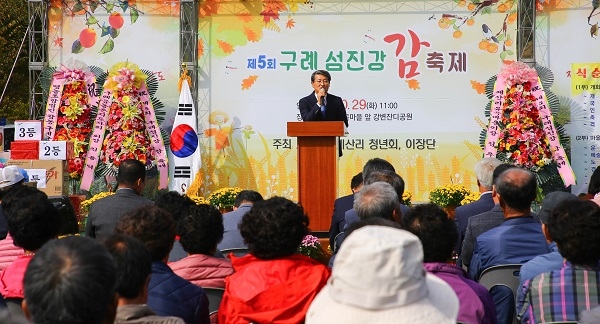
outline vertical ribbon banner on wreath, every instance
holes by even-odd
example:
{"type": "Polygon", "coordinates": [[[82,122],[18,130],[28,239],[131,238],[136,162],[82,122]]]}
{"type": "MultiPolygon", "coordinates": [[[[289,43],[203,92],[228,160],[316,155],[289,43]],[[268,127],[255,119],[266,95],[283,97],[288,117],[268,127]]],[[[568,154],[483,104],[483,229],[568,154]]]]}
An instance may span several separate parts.
{"type": "Polygon", "coordinates": [[[145,81],[140,86],[140,99],[142,103],[142,110],[144,115],[146,130],[150,138],[152,147],[156,155],[156,164],[160,174],[159,189],[163,189],[168,187],[168,160],[163,140],[160,132],[160,128],[158,124],[145,81]]]}
{"type": "Polygon", "coordinates": [[[555,127],[552,114],[548,106],[547,98],[541,84],[541,81],[538,76],[537,81],[532,84],[531,92],[537,101],[537,106],[543,125],[543,129],[550,143],[553,158],[557,164],[559,173],[566,187],[571,185],[575,185],[575,176],[569,162],[568,158],[564,149],[560,143],[559,137],[555,127]]]}
{"type": "MultiPolygon", "coordinates": [[[[96,94],[95,87],[95,75],[89,71],[85,72],[79,69],[70,69],[63,65],[60,70],[54,73],[52,77],[52,82],[44,119],[43,137],[47,140],[53,140],[55,135],[60,107],[61,107],[62,96],[65,85],[74,82],[83,82],[83,87],[87,95],[87,104],[91,107],[96,106],[99,98],[96,94]]],[[[66,100],[70,100],[70,98],[66,98],[66,100]]]]}
{"type": "Polygon", "coordinates": [[[503,76],[499,74],[494,88],[493,97],[493,102],[490,113],[490,120],[487,132],[484,151],[484,157],[496,157],[497,151],[498,140],[500,133],[499,125],[501,120],[504,103],[504,94],[506,86],[506,81],[503,76]]]}
{"type": "Polygon", "coordinates": [[[93,130],[85,163],[80,189],[88,192],[94,179],[94,174],[99,158],[103,142],[111,101],[113,94],[112,90],[105,89],[99,104],[95,123],[94,124],[93,130]]]}
{"type": "Polygon", "coordinates": [[[178,109],[176,114],[170,139],[170,148],[174,156],[174,172],[172,184],[172,188],[184,195],[187,189],[195,177],[201,166],[201,158],[196,124],[197,122],[195,109],[188,81],[188,76],[185,74],[180,78],[181,86],[178,109]]]}

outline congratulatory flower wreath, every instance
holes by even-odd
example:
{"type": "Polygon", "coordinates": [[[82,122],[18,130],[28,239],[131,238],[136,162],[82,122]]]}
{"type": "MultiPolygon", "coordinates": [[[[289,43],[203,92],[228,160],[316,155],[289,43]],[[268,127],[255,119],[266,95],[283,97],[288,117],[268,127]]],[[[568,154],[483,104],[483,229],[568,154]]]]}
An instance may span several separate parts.
{"type": "Polygon", "coordinates": [[[522,62],[514,62],[504,66],[498,76],[493,77],[486,83],[486,93],[490,101],[486,110],[486,115],[490,116],[489,127],[482,131],[481,141],[485,157],[496,157],[501,161],[523,167],[537,173],[541,196],[553,191],[562,189],[576,182],[568,160],[568,154],[562,146],[568,143],[568,138],[564,132],[562,125],[555,123],[554,117],[560,108],[560,103],[558,99],[549,89],[553,81],[553,75],[547,68],[539,67],[533,68],[522,62]],[[543,78],[538,77],[538,71],[543,78]]]}
{"type": "Polygon", "coordinates": [[[87,153],[88,139],[92,129],[93,111],[97,104],[98,100],[95,89],[95,76],[85,64],[76,60],[69,60],[57,70],[51,68],[51,80],[46,83],[49,94],[47,101],[44,119],[44,140],[69,141],[73,143],[74,156],[67,161],[70,180],[77,182],[83,176],[84,163],[87,153]]]}

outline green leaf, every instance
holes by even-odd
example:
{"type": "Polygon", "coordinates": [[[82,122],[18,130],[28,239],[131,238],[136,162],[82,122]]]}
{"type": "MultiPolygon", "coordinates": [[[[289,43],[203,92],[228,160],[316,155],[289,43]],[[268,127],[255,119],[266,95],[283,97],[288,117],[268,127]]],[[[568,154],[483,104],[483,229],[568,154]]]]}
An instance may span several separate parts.
{"type": "Polygon", "coordinates": [[[109,27],[104,24],[103,25],[101,28],[102,32],[101,30],[101,37],[103,37],[110,34],[111,32],[112,27],[109,27]]]}
{"type": "Polygon", "coordinates": [[[505,59],[507,55],[507,51],[504,51],[500,53],[500,57],[502,60],[506,60],[505,59]]]}
{"type": "Polygon", "coordinates": [[[84,9],[83,4],[82,5],[81,1],[77,1],[77,3],[73,6],[72,11],[75,13],[80,11],[84,9]]]}
{"type": "Polygon", "coordinates": [[[501,34],[497,37],[497,39],[499,42],[503,41],[505,37],[503,36],[505,35],[501,34]]]}
{"type": "Polygon", "coordinates": [[[120,33],[120,30],[118,29],[116,29],[112,27],[110,27],[110,35],[113,39],[118,37],[120,33]]]}
{"type": "Polygon", "coordinates": [[[128,1],[122,1],[124,2],[120,2],[120,6],[123,12],[125,12],[129,6],[128,3],[128,1]]]}
{"type": "Polygon", "coordinates": [[[453,25],[453,29],[455,30],[459,30],[459,27],[457,25],[453,25]]]}
{"type": "Polygon", "coordinates": [[[110,3],[112,4],[106,4],[106,9],[107,13],[111,13],[114,7],[114,4],[110,3]]]}
{"type": "Polygon", "coordinates": [[[486,7],[481,11],[482,15],[487,14],[491,14],[491,9],[490,7],[486,7]]]}
{"type": "Polygon", "coordinates": [[[86,24],[86,25],[90,26],[91,25],[98,23],[98,20],[93,16],[91,16],[87,19],[86,24]]]}
{"type": "Polygon", "coordinates": [[[96,1],[91,1],[90,4],[90,9],[92,13],[94,13],[98,6],[98,2],[96,1]]]}
{"type": "Polygon", "coordinates": [[[514,55],[514,52],[510,50],[505,51],[509,54],[507,55],[514,55]]]}
{"type": "Polygon", "coordinates": [[[110,52],[114,49],[114,42],[110,37],[105,43],[99,53],[104,54],[110,52]]]}
{"type": "Polygon", "coordinates": [[[137,20],[139,17],[139,13],[137,9],[133,8],[131,8],[130,13],[131,24],[134,24],[137,20]]]}
{"type": "Polygon", "coordinates": [[[77,54],[83,52],[83,48],[84,49],[79,40],[78,39],[74,41],[72,45],[72,53],[77,54]]]}

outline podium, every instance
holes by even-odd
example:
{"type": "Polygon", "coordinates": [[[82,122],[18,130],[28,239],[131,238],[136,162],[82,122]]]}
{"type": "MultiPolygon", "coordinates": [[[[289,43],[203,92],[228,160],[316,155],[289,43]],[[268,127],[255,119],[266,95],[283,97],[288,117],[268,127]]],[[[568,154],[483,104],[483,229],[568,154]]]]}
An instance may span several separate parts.
{"type": "Polygon", "coordinates": [[[333,202],[337,198],[338,170],[338,145],[337,137],[344,136],[344,121],[315,121],[311,122],[287,122],[287,137],[297,137],[298,155],[298,198],[310,220],[310,227],[312,231],[328,231],[331,223],[331,216],[333,212],[333,202]]]}

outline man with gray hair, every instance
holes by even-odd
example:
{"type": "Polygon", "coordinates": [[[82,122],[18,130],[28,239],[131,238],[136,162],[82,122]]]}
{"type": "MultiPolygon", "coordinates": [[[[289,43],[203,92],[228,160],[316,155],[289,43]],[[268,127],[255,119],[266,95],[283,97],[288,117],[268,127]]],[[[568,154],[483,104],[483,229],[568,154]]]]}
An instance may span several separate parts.
{"type": "MultiPolygon", "coordinates": [[[[385,182],[379,181],[364,185],[359,193],[355,194],[354,205],[354,210],[358,218],[347,224],[348,226],[360,219],[367,219],[377,217],[399,222],[402,214],[400,206],[400,201],[398,197],[397,191],[392,184],[385,182]]],[[[333,244],[334,248],[334,253],[329,262],[329,266],[332,267],[334,260],[339,249],[345,238],[345,233],[342,231],[333,244]]],[[[392,174],[399,178],[399,176],[393,172],[389,171],[384,171],[384,173],[390,176],[390,179],[395,179],[392,174]]],[[[375,177],[380,172],[373,172],[369,177],[375,177]]],[[[365,182],[369,179],[368,177],[365,182]]],[[[403,180],[402,185],[403,188],[403,180]]]]}
{"type": "Polygon", "coordinates": [[[458,240],[455,247],[455,250],[460,256],[461,252],[462,243],[464,239],[469,218],[476,215],[486,212],[492,209],[495,204],[492,197],[493,173],[496,167],[502,162],[495,158],[483,158],[475,165],[474,169],[477,180],[477,184],[479,188],[480,196],[479,200],[456,208],[455,216],[455,220],[459,234],[458,236],[458,240]]]}
{"type": "Polygon", "coordinates": [[[383,218],[398,222],[401,216],[400,205],[396,192],[392,186],[385,182],[377,182],[364,186],[360,192],[355,195],[354,207],[360,220],[377,217],[383,218]]]}

